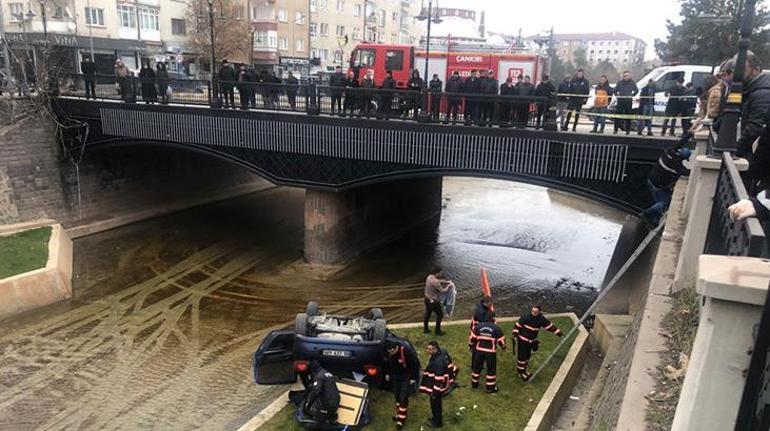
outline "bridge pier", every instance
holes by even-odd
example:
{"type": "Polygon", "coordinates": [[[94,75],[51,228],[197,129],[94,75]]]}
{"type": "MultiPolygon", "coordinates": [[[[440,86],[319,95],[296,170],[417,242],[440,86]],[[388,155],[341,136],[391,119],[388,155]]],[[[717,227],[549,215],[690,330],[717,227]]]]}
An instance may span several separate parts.
{"type": "Polygon", "coordinates": [[[305,198],[305,223],[304,256],[307,263],[319,269],[332,271],[343,268],[361,254],[397,239],[413,228],[430,220],[438,224],[442,202],[442,177],[433,177],[389,182],[362,187],[342,192],[332,192],[308,189],[305,198]]]}

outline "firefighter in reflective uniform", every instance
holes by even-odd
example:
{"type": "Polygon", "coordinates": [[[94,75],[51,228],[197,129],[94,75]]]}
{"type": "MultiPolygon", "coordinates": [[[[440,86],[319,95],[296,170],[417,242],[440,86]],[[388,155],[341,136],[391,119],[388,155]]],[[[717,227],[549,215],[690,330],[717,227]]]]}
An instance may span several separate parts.
{"type": "Polygon", "coordinates": [[[495,322],[494,312],[492,309],[492,303],[491,298],[485,296],[476,307],[471,322],[470,333],[472,334],[476,326],[480,322],[495,322]]]}
{"type": "Polygon", "coordinates": [[[469,348],[472,350],[471,381],[473,389],[478,388],[482,368],[486,365],[485,385],[487,393],[494,393],[498,391],[496,380],[496,355],[498,346],[504,350],[506,347],[504,333],[500,327],[494,323],[494,312],[490,312],[486,317],[489,321],[480,321],[473,330],[469,338],[469,348]]]}
{"type": "Polygon", "coordinates": [[[430,396],[430,404],[432,416],[426,425],[431,428],[439,428],[443,426],[443,416],[442,399],[451,390],[453,382],[451,358],[445,351],[441,349],[436,341],[428,342],[427,351],[430,356],[429,361],[425,369],[421,380],[420,391],[430,396]]]}
{"type": "Polygon", "coordinates": [[[303,406],[303,411],[307,417],[317,422],[317,425],[322,425],[335,424],[337,420],[337,411],[340,405],[340,395],[336,383],[337,378],[326,370],[317,361],[313,361],[309,364],[310,374],[313,378],[312,382],[308,388],[303,406]]]}
{"type": "Polygon", "coordinates": [[[413,375],[415,371],[419,373],[417,356],[415,351],[388,339],[385,344],[387,351],[387,366],[385,378],[389,381],[396,400],[396,409],[393,419],[398,429],[402,428],[407,418],[409,401],[409,397],[412,392],[412,386],[414,385],[419,374],[413,375]]]}
{"type": "Polygon", "coordinates": [[[538,304],[531,308],[530,314],[520,317],[513,330],[513,343],[516,343],[518,347],[513,351],[518,355],[517,360],[517,372],[523,381],[528,381],[532,375],[527,372],[527,366],[532,353],[538,351],[539,343],[537,339],[538,333],[541,328],[553,333],[561,338],[563,335],[562,331],[542,315],[541,308],[538,304]]]}

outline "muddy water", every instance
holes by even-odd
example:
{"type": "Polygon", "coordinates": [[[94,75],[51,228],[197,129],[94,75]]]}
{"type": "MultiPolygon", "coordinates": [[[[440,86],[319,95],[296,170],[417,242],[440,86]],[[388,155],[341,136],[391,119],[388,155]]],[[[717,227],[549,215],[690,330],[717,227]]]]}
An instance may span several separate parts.
{"type": "Polygon", "coordinates": [[[539,188],[487,180],[447,179],[444,188],[444,208],[438,232],[422,231],[365,257],[333,281],[322,282],[306,277],[296,263],[301,257],[303,211],[301,190],[279,188],[219,205],[194,210],[76,240],[75,298],[4,323],[0,339],[0,430],[139,429],[235,429],[272,400],[283,388],[256,387],[250,379],[251,354],[265,333],[290,321],[308,300],[318,300],[324,308],[343,313],[355,313],[369,307],[380,306],[391,321],[415,320],[421,314],[421,281],[431,264],[441,264],[460,289],[458,318],[465,318],[477,297],[479,266],[487,267],[500,311],[512,315],[531,302],[541,303],[550,311],[581,310],[596,296],[594,286],[602,280],[623,215],[571,197],[539,188]]]}

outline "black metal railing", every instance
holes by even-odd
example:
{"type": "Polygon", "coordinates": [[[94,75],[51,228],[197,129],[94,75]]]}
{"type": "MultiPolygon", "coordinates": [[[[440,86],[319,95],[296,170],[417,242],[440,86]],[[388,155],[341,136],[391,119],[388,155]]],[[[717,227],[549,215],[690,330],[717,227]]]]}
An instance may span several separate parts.
{"type": "Polygon", "coordinates": [[[758,257],[765,255],[765,233],[759,221],[755,218],[748,218],[743,221],[735,221],[730,218],[728,211],[728,207],[742,199],[748,199],[749,197],[731,154],[726,152],[722,154],[722,163],[718,178],[717,187],[714,198],[712,212],[706,244],[705,253],[723,255],[758,257]]]}

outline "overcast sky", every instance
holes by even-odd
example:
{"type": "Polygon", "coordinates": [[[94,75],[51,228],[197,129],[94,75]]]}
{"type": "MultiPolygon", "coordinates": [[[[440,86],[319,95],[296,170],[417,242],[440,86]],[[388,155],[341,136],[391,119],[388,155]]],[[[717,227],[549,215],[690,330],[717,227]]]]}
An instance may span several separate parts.
{"type": "MultiPolygon", "coordinates": [[[[437,0],[440,7],[458,7],[486,11],[487,28],[491,31],[499,31],[516,34],[520,27],[524,35],[546,32],[553,26],[555,33],[578,33],[619,31],[641,38],[648,44],[647,57],[652,59],[655,55],[653,43],[656,38],[666,38],[666,19],[679,22],[679,0],[538,0],[530,1],[508,0],[437,0]]],[[[770,0],[759,0],[767,4],[770,0]]]]}

